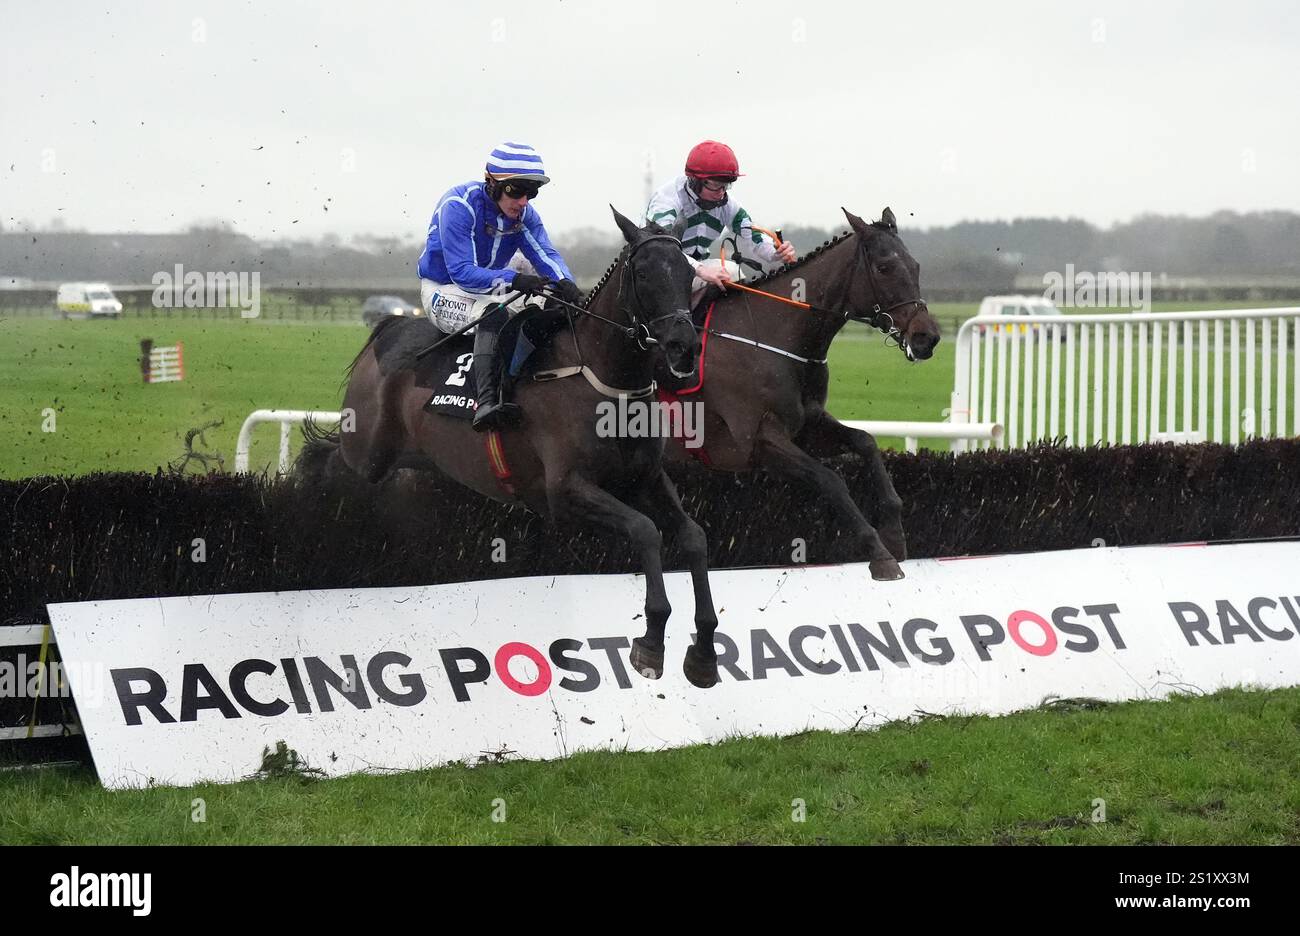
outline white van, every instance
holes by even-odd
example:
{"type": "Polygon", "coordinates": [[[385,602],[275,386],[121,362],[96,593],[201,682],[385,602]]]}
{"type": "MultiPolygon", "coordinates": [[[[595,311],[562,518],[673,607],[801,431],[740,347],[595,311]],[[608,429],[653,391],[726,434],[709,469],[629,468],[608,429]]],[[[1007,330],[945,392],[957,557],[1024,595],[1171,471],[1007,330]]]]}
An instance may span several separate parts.
{"type": "Polygon", "coordinates": [[[108,285],[104,283],[66,283],[58,286],[57,299],[57,309],[66,318],[73,314],[84,314],[91,318],[100,317],[120,318],[123,308],[122,303],[116,298],[108,285]]]}
{"type": "MultiPolygon", "coordinates": [[[[1044,325],[1061,322],[1063,313],[1049,300],[1041,296],[1010,295],[986,297],[981,303],[977,316],[980,321],[975,327],[979,335],[990,329],[996,333],[1009,330],[1018,326],[1020,333],[1033,341],[1041,331],[1043,337],[1050,337],[1050,331],[1031,326],[1044,325]]],[[[1061,333],[1062,340],[1065,332],[1062,328],[1061,333]]]]}

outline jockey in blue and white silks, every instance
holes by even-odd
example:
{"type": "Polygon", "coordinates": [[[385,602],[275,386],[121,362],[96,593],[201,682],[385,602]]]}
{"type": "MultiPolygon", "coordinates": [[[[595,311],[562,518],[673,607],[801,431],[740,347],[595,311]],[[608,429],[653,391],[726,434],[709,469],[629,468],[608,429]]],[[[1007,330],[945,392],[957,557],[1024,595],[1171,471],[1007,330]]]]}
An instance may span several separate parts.
{"type": "MultiPolygon", "coordinates": [[[[425,248],[419,260],[422,304],[427,315],[444,331],[452,332],[479,318],[505,292],[520,291],[535,295],[548,286],[557,297],[573,303],[580,295],[569,268],[553,245],[533,204],[541,186],[549,182],[540,156],[529,145],[505,142],[491,151],[486,164],[484,181],[463,183],[447,191],[440,199],[430,221],[425,248]],[[536,273],[519,272],[508,265],[518,253],[530,262],[536,273]]],[[[500,401],[500,384],[496,356],[497,337],[506,317],[497,313],[475,326],[474,372],[479,394],[473,428],[483,430],[519,420],[519,407],[500,401]]],[[[528,296],[511,303],[510,309],[522,308],[528,296]]]]}

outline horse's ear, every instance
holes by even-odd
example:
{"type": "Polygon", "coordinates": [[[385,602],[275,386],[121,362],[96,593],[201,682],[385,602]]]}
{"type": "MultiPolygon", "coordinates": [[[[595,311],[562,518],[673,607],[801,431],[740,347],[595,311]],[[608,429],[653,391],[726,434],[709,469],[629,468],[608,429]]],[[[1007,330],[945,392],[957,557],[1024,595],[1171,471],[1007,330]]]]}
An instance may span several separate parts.
{"type": "Polygon", "coordinates": [[[635,243],[642,233],[635,223],[623,215],[610,204],[611,211],[612,211],[616,222],[628,243],[635,243]]]}
{"type": "Polygon", "coordinates": [[[853,231],[861,237],[865,238],[870,236],[871,232],[870,226],[861,218],[842,207],[842,210],[846,217],[853,231]]]}
{"type": "Polygon", "coordinates": [[[881,224],[885,227],[892,233],[897,234],[897,228],[895,216],[890,207],[885,207],[882,214],[881,220],[881,224]]]}

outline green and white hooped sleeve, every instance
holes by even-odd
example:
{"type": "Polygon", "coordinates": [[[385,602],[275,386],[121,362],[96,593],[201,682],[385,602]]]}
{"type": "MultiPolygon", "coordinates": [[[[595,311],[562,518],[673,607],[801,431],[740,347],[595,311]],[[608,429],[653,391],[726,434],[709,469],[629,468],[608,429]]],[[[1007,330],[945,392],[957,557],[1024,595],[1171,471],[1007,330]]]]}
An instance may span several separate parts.
{"type": "Polygon", "coordinates": [[[732,219],[731,227],[741,245],[744,253],[757,259],[770,266],[778,266],[783,263],[777,254],[775,242],[769,237],[753,228],[751,219],[747,211],[739,205],[735,205],[735,214],[732,219]]]}

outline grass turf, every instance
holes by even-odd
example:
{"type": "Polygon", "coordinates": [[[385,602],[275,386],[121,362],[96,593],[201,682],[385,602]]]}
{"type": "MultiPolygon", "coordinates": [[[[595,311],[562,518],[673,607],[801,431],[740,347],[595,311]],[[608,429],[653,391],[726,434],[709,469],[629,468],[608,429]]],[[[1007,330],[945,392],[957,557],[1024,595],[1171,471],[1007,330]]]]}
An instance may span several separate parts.
{"type": "Polygon", "coordinates": [[[1300,756],[1300,689],[1257,691],[1235,689],[1206,696],[1102,706],[1071,704],[1001,717],[926,718],[867,732],[811,732],[782,739],[744,738],[715,745],[650,753],[580,753],[565,760],[444,767],[404,774],[313,780],[291,774],[227,785],[107,792],[87,769],[0,773],[0,844],[37,843],[877,843],[1300,844],[1300,787],[1293,768],[1300,756]],[[802,801],[805,821],[795,821],[802,801]]]}

